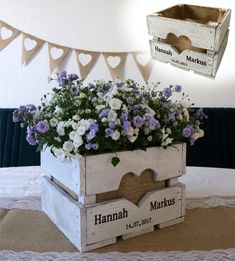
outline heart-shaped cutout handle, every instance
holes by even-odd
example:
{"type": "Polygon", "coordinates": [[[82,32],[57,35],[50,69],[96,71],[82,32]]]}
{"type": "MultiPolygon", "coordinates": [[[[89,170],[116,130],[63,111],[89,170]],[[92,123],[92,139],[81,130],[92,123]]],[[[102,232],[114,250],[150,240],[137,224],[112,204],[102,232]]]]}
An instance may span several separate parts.
{"type": "Polygon", "coordinates": [[[54,47],[53,46],[50,50],[50,53],[53,60],[57,60],[58,59],[64,54],[64,50],[60,48],[54,47]]]}
{"type": "Polygon", "coordinates": [[[2,40],[6,40],[10,38],[13,34],[13,31],[5,27],[2,27],[0,32],[2,40]]]}
{"type": "Polygon", "coordinates": [[[87,65],[91,62],[92,58],[92,55],[85,53],[80,53],[78,56],[78,58],[80,62],[82,65],[82,66],[86,66],[87,65]]]}
{"type": "Polygon", "coordinates": [[[24,46],[27,52],[28,51],[29,51],[33,49],[37,46],[37,41],[34,40],[29,38],[26,38],[24,41],[24,46]]]}
{"type": "Polygon", "coordinates": [[[107,59],[108,64],[114,69],[115,68],[120,64],[121,60],[122,59],[118,56],[109,56],[107,59]]]}
{"type": "Polygon", "coordinates": [[[144,66],[146,66],[150,60],[150,58],[148,54],[138,54],[136,57],[137,62],[141,65],[144,66]]]}

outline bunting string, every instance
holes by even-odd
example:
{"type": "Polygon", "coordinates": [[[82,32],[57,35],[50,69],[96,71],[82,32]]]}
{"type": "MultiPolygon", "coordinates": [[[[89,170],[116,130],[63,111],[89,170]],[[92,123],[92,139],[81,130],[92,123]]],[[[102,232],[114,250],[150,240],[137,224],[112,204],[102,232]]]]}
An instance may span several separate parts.
{"type": "Polygon", "coordinates": [[[6,23],[0,20],[0,51],[4,49],[8,45],[19,35],[22,34],[22,52],[21,61],[22,65],[27,65],[36,55],[40,50],[44,44],[48,44],[48,53],[50,68],[50,73],[53,73],[54,71],[58,71],[58,67],[64,60],[71,50],[75,50],[77,62],[81,80],[82,79],[85,79],[92,69],[96,63],[99,56],[103,55],[106,64],[113,80],[120,76],[122,72],[125,65],[126,59],[128,55],[132,55],[137,67],[139,70],[144,80],[147,82],[151,73],[153,69],[154,64],[147,52],[142,51],[128,52],[99,52],[87,50],[72,48],[65,46],[58,45],[44,40],[32,35],[26,33],[17,29],[6,23]]]}

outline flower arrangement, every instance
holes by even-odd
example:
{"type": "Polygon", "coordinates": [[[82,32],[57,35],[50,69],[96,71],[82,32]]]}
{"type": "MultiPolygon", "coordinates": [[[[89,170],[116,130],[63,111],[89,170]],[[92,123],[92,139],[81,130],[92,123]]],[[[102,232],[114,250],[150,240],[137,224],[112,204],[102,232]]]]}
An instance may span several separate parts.
{"type": "Polygon", "coordinates": [[[33,145],[37,145],[40,151],[45,145],[51,148],[51,150],[55,157],[64,160],[69,157],[78,158],[82,155],[95,154],[113,151],[115,155],[112,159],[112,163],[115,167],[119,162],[116,152],[123,150],[145,149],[150,146],[161,146],[166,147],[174,142],[189,139],[192,144],[205,133],[200,128],[201,122],[206,116],[201,109],[197,110],[192,108],[188,97],[183,92],[181,101],[172,101],[172,96],[174,92],[178,93],[182,91],[182,87],[178,85],[166,87],[162,92],[157,89],[159,83],[140,87],[134,80],[118,81],[114,82],[110,81],[106,82],[101,80],[86,85],[80,80],[76,74],[71,74],[67,75],[66,70],[57,75],[58,87],[53,88],[53,93],[45,95],[41,100],[41,106],[37,107],[31,104],[26,106],[22,105],[13,112],[13,122],[21,122],[22,127],[27,126],[27,134],[26,138],[29,144],[33,145]]]}

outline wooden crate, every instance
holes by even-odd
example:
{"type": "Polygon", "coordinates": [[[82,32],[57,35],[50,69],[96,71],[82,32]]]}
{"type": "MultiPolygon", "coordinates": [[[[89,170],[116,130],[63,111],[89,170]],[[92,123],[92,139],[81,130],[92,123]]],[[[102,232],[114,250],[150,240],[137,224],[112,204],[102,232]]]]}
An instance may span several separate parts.
{"type": "Polygon", "coordinates": [[[229,30],[226,35],[219,51],[218,52],[202,51],[191,50],[189,49],[179,52],[175,47],[175,46],[165,42],[161,40],[150,40],[150,47],[151,57],[155,60],[160,61],[165,63],[169,63],[175,66],[185,70],[191,70],[198,74],[211,78],[215,78],[217,72],[223,56],[228,40],[229,30]]]}
{"type": "Polygon", "coordinates": [[[80,251],[87,251],[116,242],[116,237],[120,236],[124,239],[141,234],[153,231],[154,227],[162,228],[176,223],[183,222],[185,213],[185,190],[183,185],[178,182],[178,177],[185,173],[186,146],[182,142],[166,149],[158,147],[148,148],[146,152],[140,150],[119,152],[118,155],[121,160],[117,167],[113,167],[110,162],[113,155],[112,153],[83,157],[78,161],[72,160],[65,163],[61,162],[52,156],[48,150],[41,154],[41,166],[48,175],[44,179],[42,193],[42,201],[43,209],[50,218],[58,227],[80,251]]]}
{"type": "Polygon", "coordinates": [[[189,5],[183,4],[185,5],[177,5],[147,16],[148,33],[153,36],[153,40],[151,43],[152,58],[165,62],[170,62],[171,64],[184,69],[191,70],[209,77],[214,78],[217,71],[225,49],[227,44],[229,27],[231,15],[231,9],[225,9],[199,6],[189,5]],[[153,53],[152,48],[153,44],[161,50],[153,53]],[[188,55],[189,59],[185,59],[188,55]]]}

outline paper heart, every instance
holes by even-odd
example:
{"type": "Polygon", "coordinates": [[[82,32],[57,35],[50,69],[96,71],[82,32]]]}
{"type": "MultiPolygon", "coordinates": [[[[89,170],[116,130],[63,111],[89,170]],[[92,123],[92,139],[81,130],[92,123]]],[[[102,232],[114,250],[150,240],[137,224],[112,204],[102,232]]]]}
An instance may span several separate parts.
{"type": "Polygon", "coordinates": [[[53,60],[57,60],[58,59],[63,55],[64,51],[63,49],[55,47],[53,47],[50,49],[50,53],[53,59],[53,60]]]}
{"type": "Polygon", "coordinates": [[[143,66],[146,66],[150,60],[150,59],[149,55],[145,54],[138,54],[136,57],[138,63],[143,66]]]}
{"type": "Polygon", "coordinates": [[[91,61],[92,59],[92,55],[84,53],[80,53],[78,56],[78,58],[81,64],[84,66],[88,65],[91,61]]]}
{"type": "Polygon", "coordinates": [[[2,27],[0,32],[2,40],[4,40],[8,39],[13,35],[13,31],[5,27],[2,27]]]}
{"type": "Polygon", "coordinates": [[[29,51],[33,49],[37,46],[37,41],[27,38],[24,40],[24,46],[27,52],[28,51],[29,51]]]}
{"type": "Polygon", "coordinates": [[[121,60],[122,59],[118,56],[109,56],[107,59],[108,64],[114,69],[115,68],[120,64],[121,60]]]}

